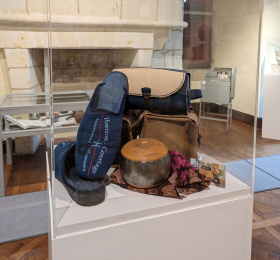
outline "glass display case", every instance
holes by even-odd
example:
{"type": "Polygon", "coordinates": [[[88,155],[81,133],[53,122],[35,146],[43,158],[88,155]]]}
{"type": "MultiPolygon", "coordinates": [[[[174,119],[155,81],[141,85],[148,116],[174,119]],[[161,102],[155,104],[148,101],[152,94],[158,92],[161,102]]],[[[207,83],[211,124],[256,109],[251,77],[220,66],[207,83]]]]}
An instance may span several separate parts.
{"type": "MultiPolygon", "coordinates": [[[[26,136],[44,136],[44,147],[46,151],[47,191],[41,191],[40,202],[45,211],[48,201],[49,245],[49,259],[131,259],[132,254],[137,259],[183,259],[187,250],[190,259],[250,259],[251,253],[253,195],[254,189],[263,189],[262,182],[254,183],[256,116],[259,62],[260,11],[252,1],[208,0],[160,0],[60,1],[47,0],[42,2],[43,9],[29,0],[27,17],[23,27],[12,20],[7,30],[12,26],[21,32],[20,36],[6,37],[8,44],[1,46],[5,52],[9,71],[8,77],[12,86],[10,93],[6,92],[0,103],[0,113],[2,121],[1,140],[6,143],[8,165],[12,163],[12,139],[26,136]],[[164,145],[170,165],[163,181],[157,185],[141,185],[129,183],[125,175],[121,148],[138,139],[141,145],[147,145],[148,132],[164,145]],[[39,118],[35,121],[44,125],[39,128],[24,128],[19,124],[22,117],[31,121],[33,116],[39,118]],[[28,64],[24,64],[15,56],[20,54],[26,58],[28,64]]],[[[145,161],[139,152],[127,158],[141,167],[160,158],[145,161]],[[141,160],[130,159],[141,156],[141,160]]],[[[0,195],[5,196],[5,172],[1,169],[0,195]]],[[[149,180],[157,176],[162,167],[149,171],[149,180]]],[[[136,181],[143,178],[148,171],[136,172],[136,181]]],[[[0,160],[4,166],[3,153],[0,149],[0,160]]],[[[152,156],[160,150],[152,149],[152,156]]]]}
{"type": "MultiPolygon", "coordinates": [[[[235,97],[231,97],[233,90],[222,92],[219,100],[230,99],[232,103],[232,124],[227,132],[226,122],[212,120],[211,113],[215,112],[216,116],[222,116],[228,105],[218,101],[202,100],[205,109],[211,116],[200,119],[201,144],[197,146],[198,155],[194,163],[206,168],[213,179],[220,179],[199,192],[188,192],[184,198],[179,199],[143,194],[153,192],[128,188],[112,183],[106,187],[105,201],[95,206],[83,206],[71,192],[64,181],[55,177],[58,165],[53,164],[49,177],[50,212],[51,256],[55,259],[82,257],[89,260],[94,245],[94,256],[99,259],[129,259],[132,254],[138,259],[171,259],[171,255],[181,259],[183,254],[182,248],[187,244],[188,255],[195,259],[250,259],[253,192],[253,164],[242,168],[233,162],[254,158],[253,141],[253,125],[255,114],[258,62],[259,12],[252,11],[252,6],[242,2],[220,1],[140,1],[135,2],[123,1],[121,6],[118,1],[96,5],[80,1],[80,14],[74,14],[75,19],[58,21],[54,15],[52,30],[52,79],[51,90],[54,95],[58,91],[66,91],[69,87],[73,90],[95,90],[97,94],[92,96],[91,111],[95,101],[100,98],[102,86],[109,84],[106,75],[117,69],[128,77],[128,98],[133,94],[134,78],[141,87],[150,87],[146,83],[146,77],[165,88],[160,78],[156,76],[156,69],[168,69],[187,72],[191,89],[200,89],[209,93],[211,88],[204,90],[205,71],[224,81],[232,76],[215,68],[235,68],[235,97]],[[212,251],[214,240],[221,242],[219,250],[212,251]],[[184,238],[181,242],[171,242],[172,235],[184,238]],[[110,241],[111,250],[106,252],[104,241],[110,241]],[[196,248],[198,242],[206,247],[203,251],[196,248]],[[119,8],[108,9],[113,2],[119,8]],[[162,241],[157,245],[150,242],[154,240],[162,241]],[[121,249],[124,244],[127,249],[125,253],[121,249]],[[154,69],[151,74],[143,70],[154,69]],[[136,75],[130,75],[131,67],[136,75]],[[244,124],[251,125],[250,131],[244,124]],[[76,246],[69,249],[69,243],[76,246]],[[171,246],[174,251],[165,250],[171,246]],[[133,245],[142,245],[138,249],[133,245]],[[139,72],[135,68],[143,68],[139,72]]],[[[71,141],[74,146],[79,143],[79,132],[64,138],[53,133],[54,148],[71,141]]],[[[103,146],[99,134],[89,146],[85,154],[98,153],[98,145],[103,146]]],[[[199,114],[199,99],[195,99],[190,102],[193,109],[190,113],[199,114]]],[[[85,179],[94,182],[94,178],[82,174],[82,165],[76,167],[76,174],[85,179]]],[[[111,102],[109,89],[102,102],[111,102]]],[[[111,167],[106,174],[111,177],[116,168],[111,167]]],[[[114,85],[119,84],[117,78],[112,85],[112,94],[114,97],[114,85]]],[[[172,77],[168,84],[176,84],[172,77]]],[[[80,156],[76,147],[75,157],[80,156]]],[[[58,163],[56,156],[51,161],[58,163]]],[[[90,109],[85,115],[90,115],[90,109]]],[[[139,133],[138,138],[143,136],[139,133]]]]}
{"type": "MultiPolygon", "coordinates": [[[[51,132],[51,117],[46,115],[50,114],[50,94],[45,93],[37,94],[5,94],[0,102],[0,109],[1,121],[3,122],[3,126],[0,130],[1,142],[6,138],[7,158],[7,165],[12,165],[12,138],[29,136],[44,135],[49,135],[51,132]],[[34,121],[33,115],[39,116],[34,121]]],[[[79,124],[74,120],[72,109],[85,110],[86,107],[92,94],[91,91],[73,91],[71,92],[55,93],[52,97],[54,111],[58,112],[68,110],[64,114],[58,113],[56,122],[53,122],[53,132],[58,133],[62,133],[74,131],[77,131],[79,124]]],[[[3,181],[1,183],[1,196],[5,196],[5,189],[4,167],[1,167],[0,172],[1,178],[3,181]]],[[[3,165],[3,151],[1,151],[0,156],[1,165],[3,165]]]]}
{"type": "MultiPolygon", "coordinates": [[[[22,1],[16,2],[2,1],[0,15],[1,25],[0,48],[0,93],[1,99],[0,110],[1,126],[0,133],[1,137],[0,154],[0,203],[1,213],[0,243],[2,243],[42,234],[47,232],[47,212],[45,163],[44,159],[38,161],[38,155],[42,153],[39,143],[46,133],[45,129],[38,129],[40,133],[35,133],[34,129],[23,130],[3,118],[10,115],[13,120],[15,115],[27,113],[24,118],[28,119],[29,113],[45,113],[50,112],[50,106],[49,99],[44,97],[47,85],[44,79],[45,70],[48,65],[47,59],[44,60],[44,50],[49,50],[48,39],[48,20],[47,1],[22,1]],[[45,170],[39,172],[40,168],[45,170]]],[[[45,155],[45,148],[43,154],[45,155]]]]}

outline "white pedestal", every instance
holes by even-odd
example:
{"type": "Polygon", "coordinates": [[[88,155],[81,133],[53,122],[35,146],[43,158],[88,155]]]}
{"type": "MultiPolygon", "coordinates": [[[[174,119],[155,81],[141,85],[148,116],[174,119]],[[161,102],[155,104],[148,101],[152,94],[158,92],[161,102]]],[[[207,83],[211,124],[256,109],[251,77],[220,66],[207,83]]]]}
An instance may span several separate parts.
{"type": "Polygon", "coordinates": [[[268,138],[280,140],[280,125],[279,114],[280,110],[279,106],[280,94],[280,74],[266,74],[264,77],[264,83],[263,112],[262,133],[262,137],[264,138],[268,138]]]}
{"type": "Polygon", "coordinates": [[[63,186],[59,181],[55,181],[55,219],[52,223],[54,227],[50,236],[50,252],[49,259],[62,260],[66,259],[129,260],[163,260],[180,259],[203,260],[251,260],[252,209],[253,199],[249,186],[227,173],[225,189],[212,186],[201,192],[189,195],[183,200],[145,195],[123,189],[113,184],[107,187],[107,196],[105,201],[100,205],[89,207],[83,207],[78,205],[72,200],[63,186]]]}

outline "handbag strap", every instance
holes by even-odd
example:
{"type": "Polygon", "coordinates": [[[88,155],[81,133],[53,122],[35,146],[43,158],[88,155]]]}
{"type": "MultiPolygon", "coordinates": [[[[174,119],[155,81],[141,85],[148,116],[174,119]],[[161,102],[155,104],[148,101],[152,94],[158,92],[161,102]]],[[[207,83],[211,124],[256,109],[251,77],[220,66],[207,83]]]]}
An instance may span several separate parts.
{"type": "Polygon", "coordinates": [[[198,120],[196,114],[194,113],[189,113],[187,116],[183,115],[167,115],[155,114],[150,112],[146,110],[142,113],[141,113],[137,121],[136,121],[129,126],[131,129],[136,126],[143,120],[144,116],[149,115],[153,116],[157,118],[167,118],[171,121],[174,121],[179,122],[177,121],[185,122],[187,118],[191,119],[193,121],[198,124],[198,120]]]}
{"type": "Polygon", "coordinates": [[[130,139],[131,140],[133,140],[132,130],[131,126],[132,124],[127,116],[123,116],[122,120],[127,122],[128,126],[129,133],[130,139]]]}
{"type": "Polygon", "coordinates": [[[200,146],[201,142],[201,132],[200,127],[198,121],[197,115],[193,112],[192,112],[188,114],[188,117],[196,123],[198,128],[198,139],[197,141],[200,146]]]}
{"type": "Polygon", "coordinates": [[[133,128],[133,127],[137,126],[144,118],[144,116],[149,115],[150,115],[154,116],[158,118],[169,118],[170,121],[174,121],[178,122],[178,119],[180,119],[180,121],[185,122],[187,117],[188,118],[190,119],[189,125],[193,120],[197,125],[198,127],[198,140],[197,140],[200,146],[201,136],[201,134],[200,127],[199,127],[197,115],[194,113],[190,113],[186,116],[182,115],[167,115],[155,114],[145,110],[145,111],[141,113],[137,121],[136,121],[128,126],[128,128],[131,132],[133,128]]]}
{"type": "Polygon", "coordinates": [[[132,128],[138,125],[143,119],[145,115],[149,113],[148,111],[145,111],[141,113],[137,121],[136,121],[130,125],[129,124],[129,129],[132,130],[132,128]]]}
{"type": "Polygon", "coordinates": [[[198,99],[202,97],[203,96],[202,93],[201,89],[191,89],[189,93],[191,100],[198,99]]]}
{"type": "Polygon", "coordinates": [[[197,123],[198,123],[198,119],[196,114],[193,112],[190,113],[186,116],[189,117],[189,118],[197,123]]]}

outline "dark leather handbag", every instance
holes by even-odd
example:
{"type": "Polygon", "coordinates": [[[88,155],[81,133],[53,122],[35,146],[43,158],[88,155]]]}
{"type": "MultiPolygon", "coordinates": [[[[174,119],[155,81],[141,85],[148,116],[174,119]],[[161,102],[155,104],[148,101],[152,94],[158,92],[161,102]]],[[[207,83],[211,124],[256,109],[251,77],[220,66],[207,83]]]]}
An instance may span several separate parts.
{"type": "Polygon", "coordinates": [[[154,113],[163,114],[183,114],[187,115],[189,112],[191,100],[202,97],[201,90],[190,90],[190,75],[187,71],[168,69],[142,68],[127,68],[123,69],[117,69],[114,71],[119,71],[125,74],[128,79],[128,91],[129,93],[126,100],[125,109],[126,111],[131,110],[138,110],[136,109],[148,110],[154,113]]]}

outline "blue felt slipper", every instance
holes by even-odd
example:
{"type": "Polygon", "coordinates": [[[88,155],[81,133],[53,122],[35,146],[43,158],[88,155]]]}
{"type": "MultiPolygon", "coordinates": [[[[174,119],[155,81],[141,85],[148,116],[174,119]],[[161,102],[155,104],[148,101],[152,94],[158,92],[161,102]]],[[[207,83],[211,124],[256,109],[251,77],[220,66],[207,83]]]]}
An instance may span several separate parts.
{"type": "Polygon", "coordinates": [[[109,184],[109,178],[106,174],[103,179],[97,180],[96,181],[86,180],[80,177],[76,170],[75,165],[75,152],[76,142],[71,141],[67,141],[57,145],[54,151],[55,161],[55,176],[64,186],[67,190],[72,199],[77,203],[83,206],[95,205],[103,202],[105,198],[106,184],[109,184]]]}
{"type": "Polygon", "coordinates": [[[97,86],[84,115],[77,134],[77,141],[75,157],[76,163],[76,168],[80,176],[87,179],[92,180],[103,178],[111,166],[119,150],[120,143],[121,139],[122,121],[124,107],[127,94],[127,79],[126,75],[120,72],[112,72],[107,75],[102,83],[97,86]]]}

